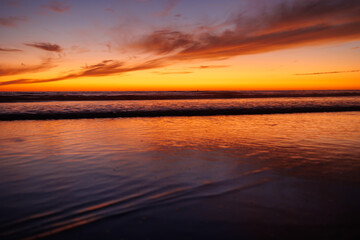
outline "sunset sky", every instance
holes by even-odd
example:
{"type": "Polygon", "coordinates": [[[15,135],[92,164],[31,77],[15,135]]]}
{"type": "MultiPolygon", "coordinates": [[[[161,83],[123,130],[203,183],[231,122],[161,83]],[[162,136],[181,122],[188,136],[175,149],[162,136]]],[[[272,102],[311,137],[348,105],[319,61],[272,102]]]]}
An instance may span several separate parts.
{"type": "Polygon", "coordinates": [[[176,0],[78,0],[74,1],[20,0],[0,0],[0,91],[128,90],[204,90],[335,89],[360,89],[360,0],[176,0]]]}

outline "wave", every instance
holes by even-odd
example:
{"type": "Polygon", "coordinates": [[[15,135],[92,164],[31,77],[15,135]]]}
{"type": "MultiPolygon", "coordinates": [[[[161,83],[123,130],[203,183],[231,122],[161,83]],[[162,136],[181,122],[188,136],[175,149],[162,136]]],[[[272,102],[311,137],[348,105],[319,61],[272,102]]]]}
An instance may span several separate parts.
{"type": "Polygon", "coordinates": [[[12,113],[0,114],[0,120],[4,121],[13,120],[36,120],[59,119],[75,119],[98,118],[108,118],[131,117],[151,117],[174,116],[205,116],[228,115],[242,115],[265,114],[274,114],[297,113],[335,112],[354,111],[360,111],[360,104],[357,106],[313,106],[291,107],[273,107],[265,108],[261,107],[257,108],[239,108],[217,109],[179,109],[157,110],[138,110],[98,112],[97,111],[89,112],[49,112],[27,113],[12,113]]]}
{"type": "Polygon", "coordinates": [[[294,90],[290,91],[127,91],[119,92],[121,91],[99,92],[101,91],[93,92],[4,92],[0,93],[0,102],[6,103],[7,102],[31,102],[54,101],[99,101],[122,100],[161,100],[184,99],[225,99],[248,98],[267,98],[290,97],[330,97],[353,96],[360,96],[360,90],[294,90]]]}
{"type": "Polygon", "coordinates": [[[118,217],[131,213],[140,212],[147,210],[182,203],[180,202],[218,197],[256,187],[267,183],[276,180],[276,178],[267,174],[271,173],[269,168],[261,168],[244,172],[236,177],[232,176],[224,179],[219,179],[216,181],[179,187],[179,184],[170,184],[164,187],[146,185],[147,189],[141,190],[133,189],[126,194],[120,196],[111,190],[113,186],[107,186],[107,189],[101,191],[99,195],[93,196],[94,200],[84,199],[80,201],[54,210],[34,215],[26,216],[20,219],[0,224],[0,237],[7,239],[29,239],[27,240],[49,237],[61,232],[77,227],[118,217]],[[258,179],[260,175],[269,177],[258,179]]]}

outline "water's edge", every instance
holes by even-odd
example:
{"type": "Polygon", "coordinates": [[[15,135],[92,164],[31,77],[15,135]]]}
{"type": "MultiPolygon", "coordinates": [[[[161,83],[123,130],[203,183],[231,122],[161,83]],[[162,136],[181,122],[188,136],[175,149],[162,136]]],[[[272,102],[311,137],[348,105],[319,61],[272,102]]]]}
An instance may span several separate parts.
{"type": "Polygon", "coordinates": [[[0,114],[0,121],[25,120],[35,120],[68,119],[78,119],[101,118],[138,117],[143,117],[188,116],[208,116],[231,115],[250,115],[273,114],[305,113],[337,112],[360,111],[360,105],[358,106],[331,106],[311,107],[313,106],[305,107],[288,107],[266,108],[240,108],[218,109],[187,109],[151,110],[145,110],[139,111],[135,110],[131,111],[91,112],[75,112],[49,113],[45,112],[35,113],[18,113],[0,114]]]}

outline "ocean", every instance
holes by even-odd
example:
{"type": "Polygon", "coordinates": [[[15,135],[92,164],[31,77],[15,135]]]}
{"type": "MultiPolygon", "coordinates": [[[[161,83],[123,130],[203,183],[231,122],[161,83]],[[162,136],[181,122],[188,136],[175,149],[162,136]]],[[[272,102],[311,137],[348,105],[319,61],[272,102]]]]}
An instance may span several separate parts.
{"type": "Polygon", "coordinates": [[[266,91],[122,92],[0,92],[0,239],[256,239],[355,239],[360,237],[358,229],[360,222],[360,91],[266,91]]]}

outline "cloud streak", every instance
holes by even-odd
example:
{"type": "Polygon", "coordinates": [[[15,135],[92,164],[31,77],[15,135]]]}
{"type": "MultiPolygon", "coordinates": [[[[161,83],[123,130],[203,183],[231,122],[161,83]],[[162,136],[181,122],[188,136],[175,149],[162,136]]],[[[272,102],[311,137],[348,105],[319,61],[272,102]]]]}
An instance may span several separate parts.
{"type": "Polygon", "coordinates": [[[60,53],[62,50],[62,49],[58,44],[54,44],[41,42],[36,42],[38,43],[24,43],[24,45],[37,48],[43,50],[52,52],[56,52],[60,53]]]}
{"type": "Polygon", "coordinates": [[[41,63],[37,65],[28,65],[22,64],[21,66],[17,67],[11,67],[1,66],[0,64],[0,76],[6,76],[22,74],[29,73],[34,73],[43,71],[48,70],[54,67],[56,67],[55,66],[50,58],[46,59],[41,63]]]}
{"type": "Polygon", "coordinates": [[[330,74],[334,74],[349,73],[353,73],[360,72],[360,70],[352,70],[348,71],[336,71],[322,72],[306,73],[295,74],[295,75],[300,76],[318,75],[330,74]]]}
{"type": "Polygon", "coordinates": [[[11,17],[0,17],[0,26],[10,27],[14,27],[19,26],[17,25],[21,22],[26,22],[27,20],[27,18],[25,17],[9,16],[11,17]]]}
{"type": "Polygon", "coordinates": [[[19,49],[7,48],[1,48],[0,46],[0,52],[21,52],[23,51],[19,49]]]}
{"type": "Polygon", "coordinates": [[[192,67],[190,68],[199,69],[209,69],[224,68],[229,67],[229,65],[203,65],[201,66],[196,67],[192,67]]]}

